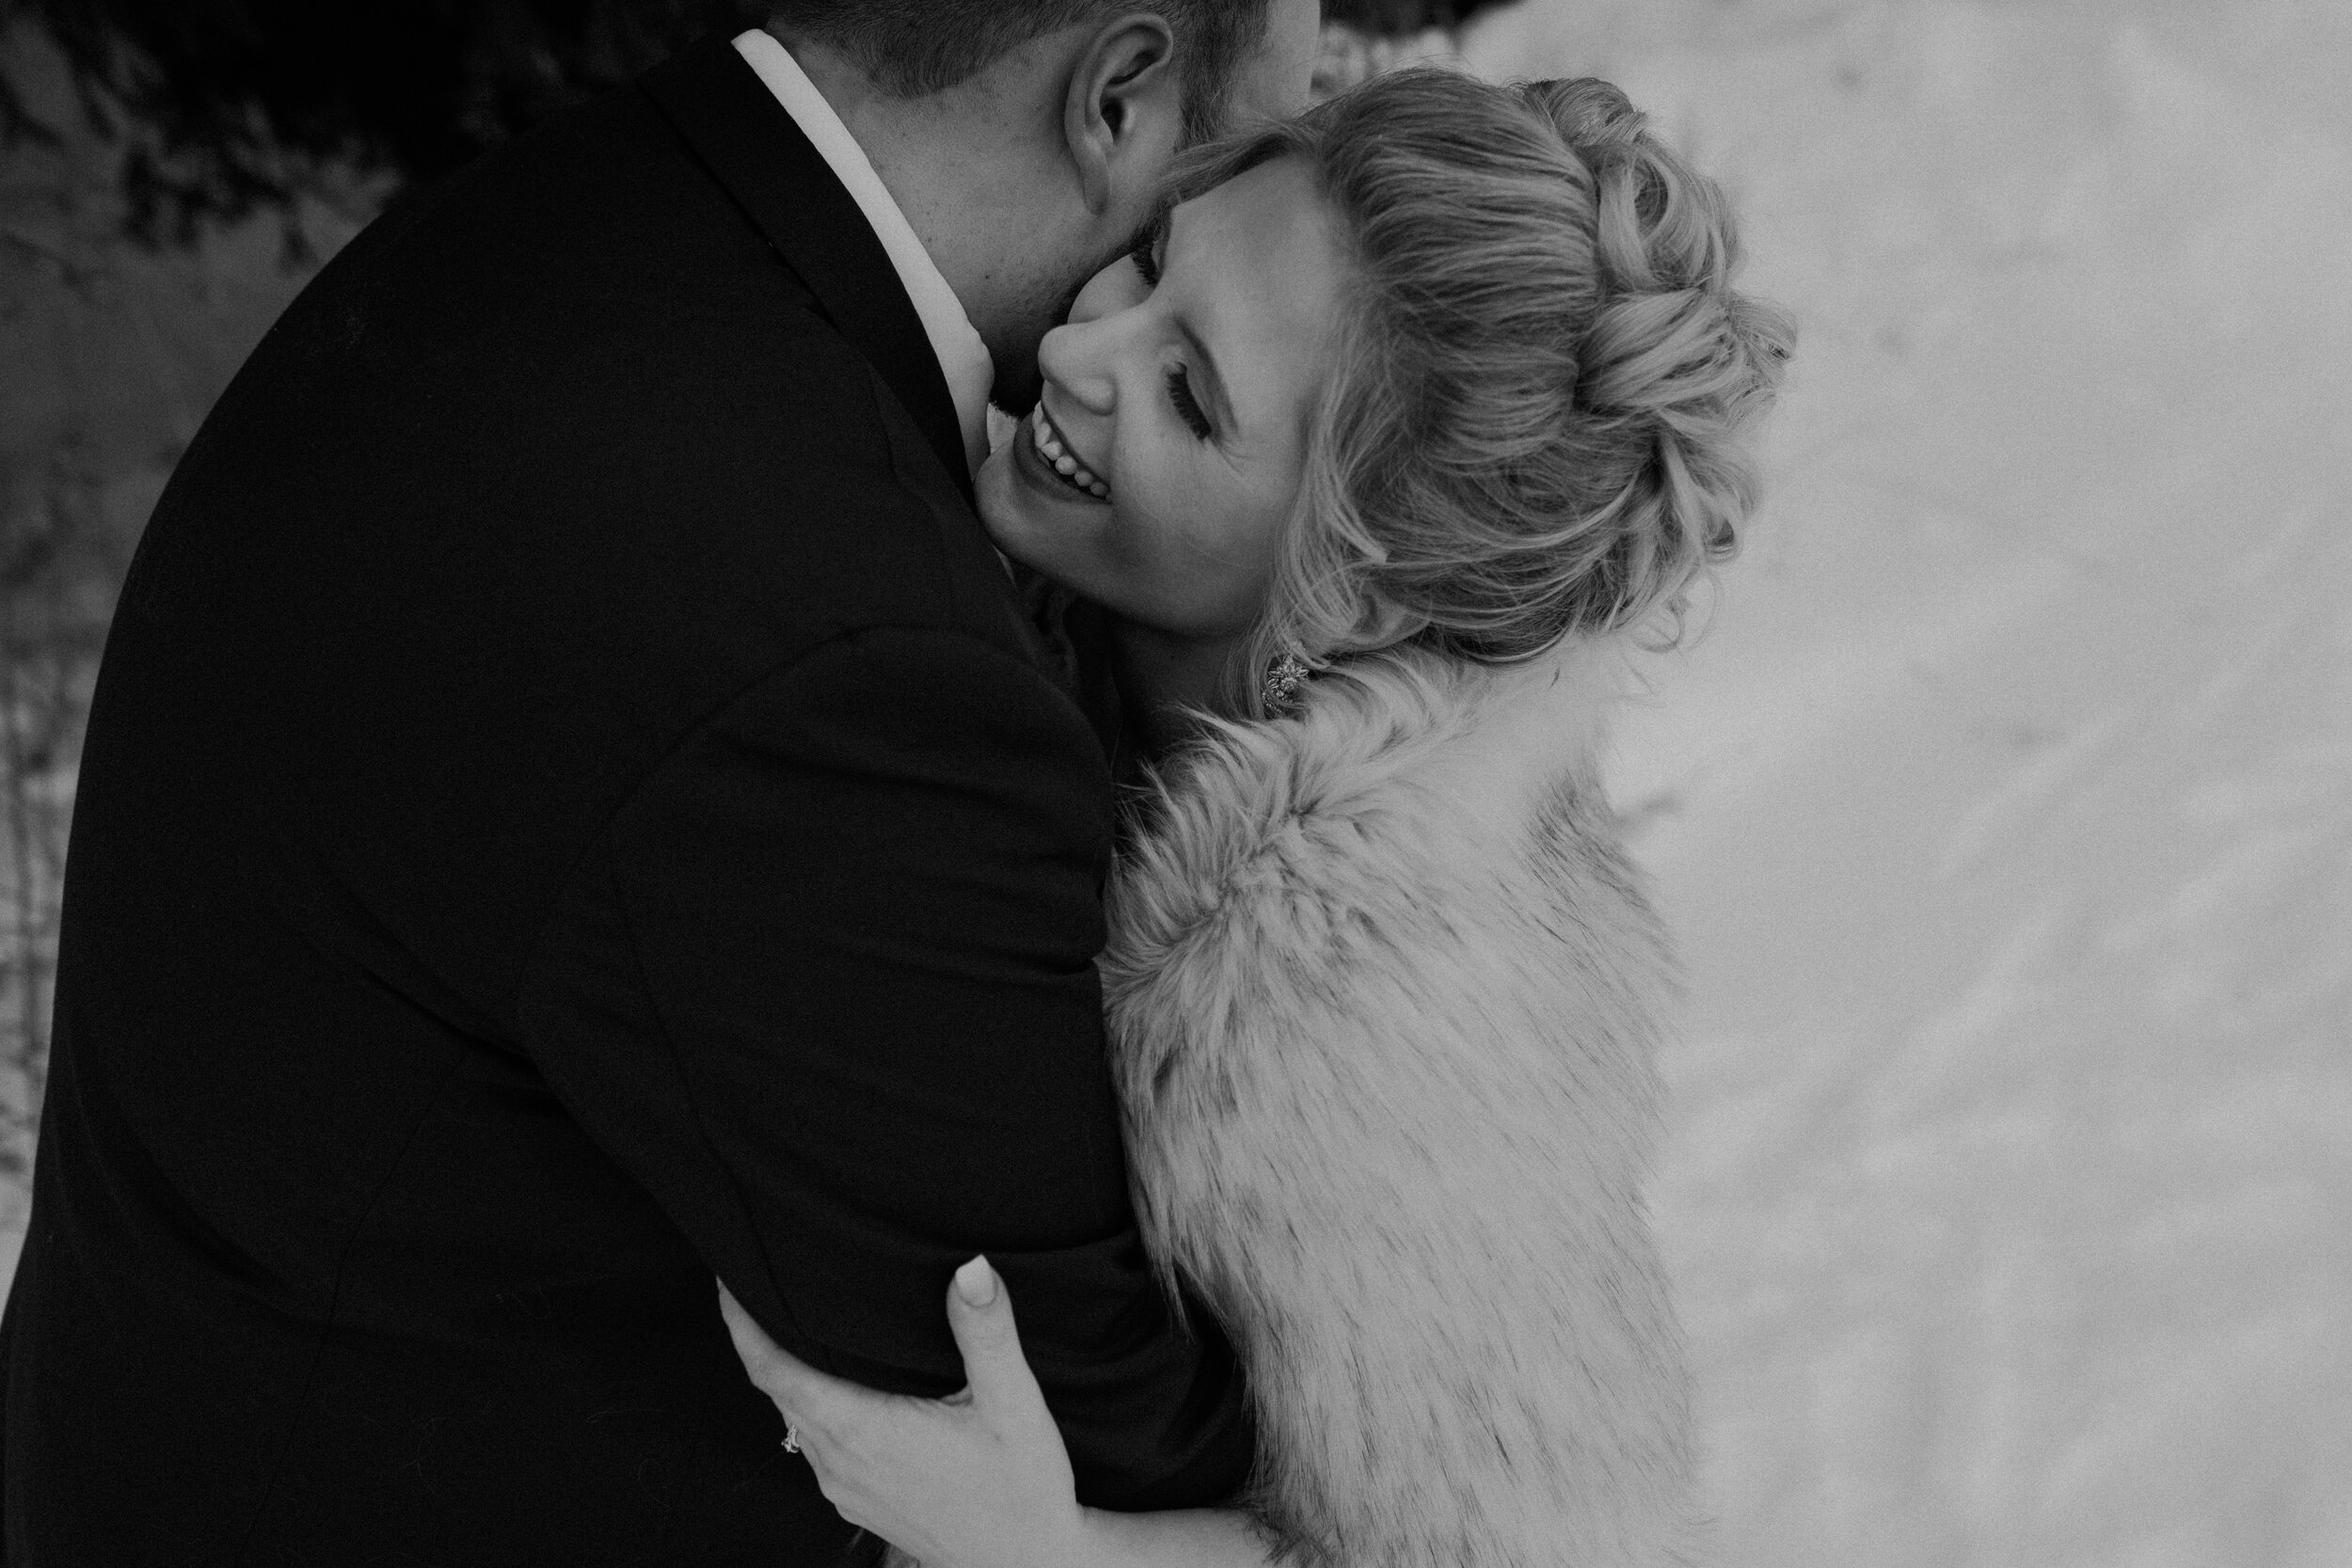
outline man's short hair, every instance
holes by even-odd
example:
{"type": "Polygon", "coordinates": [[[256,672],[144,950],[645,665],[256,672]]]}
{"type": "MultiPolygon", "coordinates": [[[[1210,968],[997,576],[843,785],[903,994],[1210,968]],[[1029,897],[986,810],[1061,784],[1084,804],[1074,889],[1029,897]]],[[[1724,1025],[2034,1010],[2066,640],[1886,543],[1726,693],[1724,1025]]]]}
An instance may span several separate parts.
{"type": "Polygon", "coordinates": [[[1158,13],[1174,34],[1183,96],[1184,141],[1192,144],[1219,135],[1235,71],[1265,35],[1271,0],[771,0],[770,16],[781,28],[825,43],[853,59],[883,90],[904,97],[922,97],[954,86],[985,68],[1011,49],[1052,31],[1139,10],[1158,13]]]}

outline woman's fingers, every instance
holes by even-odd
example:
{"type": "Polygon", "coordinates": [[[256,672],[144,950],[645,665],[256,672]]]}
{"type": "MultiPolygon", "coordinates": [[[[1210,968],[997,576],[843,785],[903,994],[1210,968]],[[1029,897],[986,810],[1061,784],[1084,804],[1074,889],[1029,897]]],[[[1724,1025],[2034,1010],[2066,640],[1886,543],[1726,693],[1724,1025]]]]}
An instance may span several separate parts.
{"type": "Polygon", "coordinates": [[[722,1280],[717,1286],[722,1314],[738,1354],[755,1382],[759,1380],[771,1356],[781,1354],[781,1350],[751,1318],[722,1280]]]}
{"type": "Polygon", "coordinates": [[[1008,1291],[985,1259],[974,1259],[958,1272],[947,1301],[950,1327],[965,1367],[967,1386],[946,1401],[879,1393],[810,1369],[781,1349],[723,1288],[720,1307],[736,1347],[754,1381],[801,1430],[804,1454],[821,1492],[845,1519],[934,1563],[1089,1562],[1068,1452],[1021,1348],[1008,1291]]]}
{"type": "Polygon", "coordinates": [[[736,1350],[754,1384],[775,1402],[789,1422],[807,1424],[823,1421],[840,1388],[852,1386],[805,1365],[776,1343],[721,1282],[719,1290],[721,1310],[736,1350]]]}
{"type": "Polygon", "coordinates": [[[961,1355],[974,1402],[996,1414],[1025,1414],[1044,1409],[1041,1392],[1021,1346],[1008,1291],[984,1256],[976,1256],[957,1271],[947,1294],[950,1328],[961,1355]]]}
{"type": "Polygon", "coordinates": [[[771,1368],[790,1357],[751,1317],[722,1281],[718,1285],[721,1311],[736,1351],[755,1382],[764,1387],[771,1368]]]}
{"type": "Polygon", "coordinates": [[[1054,1429],[1041,1392],[1021,1345],[1009,1292],[986,1258],[975,1257],[957,1271],[946,1296],[950,1328],[964,1364],[967,1390],[944,1402],[903,1401],[823,1373],[794,1357],[766,1333],[722,1283],[719,1287],[721,1311],[735,1347],[754,1384],[772,1400],[813,1451],[815,1439],[853,1442],[968,1404],[998,1430],[1054,1429]]]}

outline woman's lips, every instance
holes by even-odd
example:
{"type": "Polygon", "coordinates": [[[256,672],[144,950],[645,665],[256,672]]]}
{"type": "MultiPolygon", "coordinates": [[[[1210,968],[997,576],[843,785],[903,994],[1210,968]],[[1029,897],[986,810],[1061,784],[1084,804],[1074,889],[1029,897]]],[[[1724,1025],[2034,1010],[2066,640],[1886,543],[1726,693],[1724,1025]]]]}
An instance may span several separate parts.
{"type": "Polygon", "coordinates": [[[1025,434],[1041,467],[1056,477],[1064,487],[1091,499],[1108,501],[1108,485],[1083,464],[1046,411],[1041,398],[1033,409],[1025,434]]]}

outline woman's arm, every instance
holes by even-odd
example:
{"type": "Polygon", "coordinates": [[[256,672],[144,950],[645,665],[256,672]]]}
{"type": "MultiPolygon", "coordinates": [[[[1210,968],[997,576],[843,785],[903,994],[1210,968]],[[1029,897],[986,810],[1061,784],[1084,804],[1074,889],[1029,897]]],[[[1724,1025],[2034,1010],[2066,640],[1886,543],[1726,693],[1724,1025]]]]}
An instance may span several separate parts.
{"type": "Polygon", "coordinates": [[[987,1260],[977,1257],[958,1271],[946,1303],[949,1323],[965,1366],[966,1387],[941,1401],[881,1393],[815,1370],[780,1349],[721,1285],[721,1308],[751,1379],[776,1402],[829,1499],[849,1522],[871,1531],[930,1568],[1265,1568],[1274,1559],[1273,1543],[1252,1518],[1235,1510],[1191,1510],[1131,1514],[1084,1508],[1076,1500],[1068,1452],[1022,1350],[1008,1291],[987,1260]]]}

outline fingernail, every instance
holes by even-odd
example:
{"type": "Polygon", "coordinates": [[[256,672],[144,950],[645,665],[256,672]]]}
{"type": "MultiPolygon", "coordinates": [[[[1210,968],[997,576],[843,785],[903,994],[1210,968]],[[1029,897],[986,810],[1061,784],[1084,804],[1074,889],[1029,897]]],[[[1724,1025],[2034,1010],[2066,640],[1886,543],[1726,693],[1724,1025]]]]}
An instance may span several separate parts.
{"type": "Polygon", "coordinates": [[[975,1307],[986,1307],[995,1299],[997,1289],[996,1275],[983,1255],[977,1255],[957,1270],[954,1277],[957,1292],[967,1306],[975,1307]]]}

